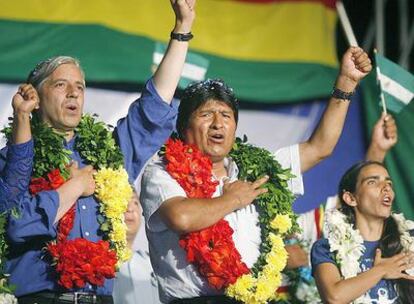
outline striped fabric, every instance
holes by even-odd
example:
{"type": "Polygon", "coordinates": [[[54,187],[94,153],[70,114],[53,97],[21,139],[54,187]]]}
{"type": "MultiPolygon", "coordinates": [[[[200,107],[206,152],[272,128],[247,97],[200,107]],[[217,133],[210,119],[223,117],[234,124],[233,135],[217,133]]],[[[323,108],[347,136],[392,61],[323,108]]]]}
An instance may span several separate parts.
{"type": "MultiPolygon", "coordinates": [[[[334,80],[337,64],[335,42],[336,15],[333,0],[202,0],[197,2],[197,17],[193,30],[195,37],[191,43],[191,51],[201,54],[209,63],[208,77],[223,78],[234,87],[240,98],[253,101],[270,102],[289,102],[327,95],[334,80]]],[[[58,54],[66,54],[78,57],[83,64],[89,81],[114,82],[143,82],[151,73],[152,58],[155,42],[167,42],[175,18],[167,1],[129,0],[112,1],[108,0],[69,0],[57,2],[53,0],[3,1],[0,5],[0,80],[22,80],[34,63],[46,57],[58,54]]]]}

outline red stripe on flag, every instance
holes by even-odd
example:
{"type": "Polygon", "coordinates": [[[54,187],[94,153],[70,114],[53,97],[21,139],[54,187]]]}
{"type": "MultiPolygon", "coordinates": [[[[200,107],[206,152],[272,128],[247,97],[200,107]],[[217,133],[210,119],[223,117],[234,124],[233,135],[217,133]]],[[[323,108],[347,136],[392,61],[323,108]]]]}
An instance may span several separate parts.
{"type": "Polygon", "coordinates": [[[316,208],[314,214],[315,218],[315,222],[317,234],[317,239],[320,239],[322,236],[322,234],[320,222],[321,219],[320,208],[316,208]]]}
{"type": "Polygon", "coordinates": [[[323,4],[327,7],[334,9],[335,9],[335,6],[336,0],[232,0],[235,1],[242,2],[246,2],[258,4],[280,3],[293,2],[318,2],[323,4]]]}

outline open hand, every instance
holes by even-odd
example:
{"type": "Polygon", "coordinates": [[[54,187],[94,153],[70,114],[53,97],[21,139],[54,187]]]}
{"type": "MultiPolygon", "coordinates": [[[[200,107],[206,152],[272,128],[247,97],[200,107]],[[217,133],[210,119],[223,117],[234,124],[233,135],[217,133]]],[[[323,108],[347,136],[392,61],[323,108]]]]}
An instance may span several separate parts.
{"type": "Polygon", "coordinates": [[[82,190],[83,188],[81,196],[89,196],[95,193],[95,183],[93,175],[94,175],[95,171],[92,166],[86,166],[81,169],[78,168],[78,162],[74,162],[70,165],[69,169],[70,173],[70,178],[75,180],[78,182],[76,183],[82,190]]]}
{"type": "Polygon", "coordinates": [[[401,279],[414,280],[414,277],[403,272],[407,270],[414,267],[414,253],[405,253],[403,252],[395,255],[389,258],[381,258],[381,250],[377,249],[374,262],[374,267],[382,267],[385,272],[384,279],[401,279]]]}
{"type": "Polygon", "coordinates": [[[262,185],[267,182],[268,178],[267,176],[259,179],[254,182],[247,182],[239,180],[231,183],[226,181],[223,188],[223,196],[228,196],[232,198],[236,198],[239,203],[239,208],[243,208],[251,203],[260,195],[267,192],[267,188],[261,188],[262,185]]]}

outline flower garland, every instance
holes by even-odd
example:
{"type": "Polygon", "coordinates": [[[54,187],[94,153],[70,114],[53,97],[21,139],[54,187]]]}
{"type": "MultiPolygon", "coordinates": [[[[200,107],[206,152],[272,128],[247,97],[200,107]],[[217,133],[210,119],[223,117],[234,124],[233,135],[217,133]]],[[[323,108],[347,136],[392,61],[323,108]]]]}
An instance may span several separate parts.
{"type": "MultiPolygon", "coordinates": [[[[266,174],[270,176],[269,180],[266,185],[268,192],[256,200],[259,211],[262,234],[261,254],[254,266],[250,270],[241,259],[240,254],[235,247],[232,237],[233,231],[228,222],[223,219],[212,226],[200,231],[189,233],[181,237],[179,243],[182,248],[186,250],[188,261],[196,265],[201,275],[205,277],[211,286],[217,289],[225,288],[225,294],[245,303],[265,303],[277,297],[276,291],[281,283],[281,271],[285,268],[288,256],[284,246],[283,237],[297,230],[297,225],[291,209],[293,195],[287,188],[287,180],[292,177],[289,170],[282,170],[280,166],[270,153],[265,150],[254,147],[245,143],[246,140],[237,139],[232,151],[231,156],[238,166],[240,171],[239,178],[252,181],[266,174]]],[[[167,142],[165,151],[166,169],[185,191],[189,198],[211,198],[218,183],[212,180],[212,161],[200,152],[196,146],[187,145],[178,140],[171,139],[167,142]]]]}
{"type": "MultiPolygon", "coordinates": [[[[365,249],[363,242],[364,241],[358,229],[354,229],[352,224],[347,221],[347,217],[343,213],[336,209],[329,211],[326,215],[326,221],[324,229],[324,233],[327,237],[330,247],[330,251],[335,254],[335,259],[340,269],[341,275],[346,279],[354,277],[362,272],[359,263],[365,249]]],[[[414,222],[405,219],[403,214],[391,214],[397,222],[401,235],[401,242],[405,251],[410,251],[414,252],[414,237],[410,236],[409,230],[414,229],[414,222]]],[[[351,302],[355,304],[367,304],[372,302],[368,292],[351,302]]],[[[411,269],[406,272],[413,274],[414,269],[411,269]]]]}
{"type": "MultiPolygon", "coordinates": [[[[53,260],[53,264],[59,276],[58,283],[68,289],[77,287],[82,288],[88,283],[99,286],[103,286],[105,279],[114,278],[117,266],[130,258],[131,254],[126,242],[126,228],[123,215],[133,192],[128,182],[128,176],[122,165],[123,161],[121,153],[105,124],[101,122],[96,122],[94,117],[85,114],[75,131],[77,135],[75,143],[75,148],[86,162],[98,170],[94,177],[96,185],[95,196],[101,202],[98,218],[103,239],[96,243],[80,238],[70,240],[66,239],[73,227],[76,212],[74,204],[60,220],[58,226],[57,240],[49,243],[47,249],[53,260]]],[[[35,115],[32,119],[32,131],[35,144],[35,151],[33,175],[29,188],[33,195],[46,190],[57,189],[69,179],[70,175],[68,169],[72,152],[63,148],[63,136],[54,132],[35,115]]],[[[5,134],[10,134],[6,129],[5,134]]]]}

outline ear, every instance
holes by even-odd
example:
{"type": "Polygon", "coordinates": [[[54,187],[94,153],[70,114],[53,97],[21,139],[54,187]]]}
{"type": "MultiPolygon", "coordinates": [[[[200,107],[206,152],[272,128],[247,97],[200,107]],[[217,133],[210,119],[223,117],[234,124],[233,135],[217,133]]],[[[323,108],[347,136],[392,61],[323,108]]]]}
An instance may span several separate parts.
{"type": "Polygon", "coordinates": [[[357,206],[357,202],[354,195],[350,192],[349,191],[345,191],[344,193],[343,191],[342,197],[343,201],[348,205],[352,207],[353,207],[357,206]]]}

